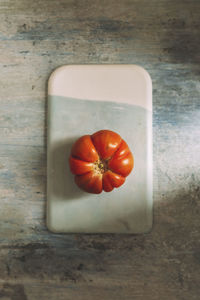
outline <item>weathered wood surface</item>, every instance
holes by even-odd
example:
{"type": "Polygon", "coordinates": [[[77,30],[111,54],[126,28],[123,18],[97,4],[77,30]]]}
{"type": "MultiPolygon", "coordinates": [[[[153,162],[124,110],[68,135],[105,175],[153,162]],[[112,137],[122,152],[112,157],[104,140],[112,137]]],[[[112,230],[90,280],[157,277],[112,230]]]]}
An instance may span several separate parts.
{"type": "Polygon", "coordinates": [[[0,0],[0,169],[0,299],[24,300],[41,299],[93,299],[120,299],[177,300],[200,299],[200,223],[199,219],[200,207],[200,109],[199,103],[200,87],[199,81],[200,67],[200,1],[166,0],[123,0],[94,1],[50,0],[0,0]],[[153,81],[154,127],[154,227],[150,234],[134,236],[114,235],[59,235],[48,232],[45,225],[46,153],[46,91],[48,75],[59,65],[74,63],[134,63],[145,67],[151,75],[153,81]]]}

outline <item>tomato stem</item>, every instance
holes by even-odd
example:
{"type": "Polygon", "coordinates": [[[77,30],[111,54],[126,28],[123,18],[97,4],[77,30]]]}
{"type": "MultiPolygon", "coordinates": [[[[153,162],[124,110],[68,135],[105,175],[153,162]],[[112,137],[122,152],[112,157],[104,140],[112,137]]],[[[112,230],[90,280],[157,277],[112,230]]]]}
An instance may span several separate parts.
{"type": "Polygon", "coordinates": [[[94,170],[99,173],[103,174],[104,173],[108,170],[108,165],[107,161],[102,159],[98,159],[94,164],[94,170]]]}

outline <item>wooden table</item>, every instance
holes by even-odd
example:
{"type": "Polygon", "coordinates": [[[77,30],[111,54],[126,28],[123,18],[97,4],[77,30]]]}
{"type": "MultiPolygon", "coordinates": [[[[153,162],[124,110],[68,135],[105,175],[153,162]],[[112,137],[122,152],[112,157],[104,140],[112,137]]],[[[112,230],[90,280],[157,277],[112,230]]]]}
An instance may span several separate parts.
{"type": "Polygon", "coordinates": [[[200,299],[200,223],[199,219],[200,207],[200,110],[199,104],[200,86],[199,80],[200,68],[200,2],[193,0],[189,1],[175,0],[132,0],[88,0],[84,1],[66,0],[0,0],[0,7],[0,133],[0,299],[13,300],[57,299],[96,300],[100,299],[169,300],[185,300],[200,299]],[[153,79],[154,161],[154,226],[151,233],[143,235],[110,235],[52,234],[46,229],[45,222],[46,187],[46,109],[47,81],[51,72],[60,65],[82,63],[132,63],[140,65],[147,69],[153,79]]]}

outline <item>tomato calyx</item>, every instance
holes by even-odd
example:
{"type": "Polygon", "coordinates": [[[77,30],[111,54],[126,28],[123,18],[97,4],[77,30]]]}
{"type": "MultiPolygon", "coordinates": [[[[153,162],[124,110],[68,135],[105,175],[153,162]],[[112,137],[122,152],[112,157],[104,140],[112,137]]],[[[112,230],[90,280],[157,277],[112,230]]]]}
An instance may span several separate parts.
{"type": "Polygon", "coordinates": [[[97,173],[102,174],[106,172],[107,172],[108,168],[108,160],[100,159],[100,158],[95,162],[94,163],[94,169],[97,173]]]}

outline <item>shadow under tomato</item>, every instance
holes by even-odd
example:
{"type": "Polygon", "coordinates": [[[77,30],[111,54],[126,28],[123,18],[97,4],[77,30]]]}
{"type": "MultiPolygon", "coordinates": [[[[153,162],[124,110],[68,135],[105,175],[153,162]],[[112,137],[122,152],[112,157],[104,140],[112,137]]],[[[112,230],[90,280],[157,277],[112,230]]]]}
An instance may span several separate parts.
{"type": "MultiPolygon", "coordinates": [[[[82,197],[86,196],[86,193],[78,188],[74,181],[74,176],[75,175],[71,174],[68,161],[73,143],[77,140],[78,137],[73,137],[75,138],[68,139],[54,144],[54,145],[50,153],[50,162],[52,169],[52,178],[51,183],[52,181],[52,187],[50,187],[51,193],[55,196],[60,199],[67,200],[78,199],[82,197]]],[[[91,194],[87,194],[87,196],[89,195],[91,194]]]]}

